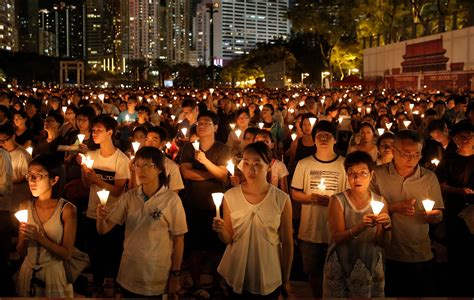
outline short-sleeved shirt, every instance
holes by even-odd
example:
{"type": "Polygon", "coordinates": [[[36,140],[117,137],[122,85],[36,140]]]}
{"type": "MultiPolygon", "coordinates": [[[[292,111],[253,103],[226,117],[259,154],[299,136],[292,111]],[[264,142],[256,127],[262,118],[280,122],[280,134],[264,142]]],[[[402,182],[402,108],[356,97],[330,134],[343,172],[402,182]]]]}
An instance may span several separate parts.
{"type": "MultiPolygon", "coordinates": [[[[9,153],[11,158],[13,174],[13,181],[24,179],[28,171],[28,166],[32,159],[31,155],[22,147],[18,145],[18,147],[9,153]]],[[[20,183],[13,184],[13,190],[12,194],[15,196],[12,199],[12,208],[17,209],[20,203],[30,198],[30,192],[28,184],[26,180],[22,180],[24,181],[20,183]]]]}
{"type": "Polygon", "coordinates": [[[431,242],[429,236],[429,226],[422,215],[424,211],[422,200],[429,199],[435,201],[434,209],[443,209],[444,207],[439,183],[437,178],[433,172],[417,165],[415,172],[412,176],[405,178],[399,175],[396,170],[393,162],[376,167],[370,188],[374,193],[383,196],[389,205],[401,201],[416,199],[415,210],[415,216],[408,216],[398,213],[391,214],[392,226],[393,226],[391,243],[386,246],[386,257],[389,259],[402,262],[423,262],[433,259],[433,254],[431,251],[431,242]]]}
{"type": "MultiPolygon", "coordinates": [[[[328,195],[328,196],[339,193],[346,190],[347,185],[347,181],[343,164],[344,160],[342,156],[337,156],[333,160],[327,161],[318,160],[314,155],[305,158],[299,161],[294,173],[291,187],[296,190],[301,191],[308,195],[314,193],[328,195]],[[317,188],[323,178],[326,188],[323,193],[317,188]]],[[[329,231],[327,217],[327,207],[318,205],[308,204],[302,204],[301,213],[301,218],[299,232],[298,236],[301,240],[314,243],[329,243],[329,231]]]]}
{"type": "MultiPolygon", "coordinates": [[[[114,154],[108,157],[103,157],[100,153],[100,149],[88,152],[88,156],[94,161],[93,168],[97,175],[99,177],[104,181],[112,185],[115,185],[115,180],[126,179],[130,179],[129,161],[128,157],[118,149],[114,154]]],[[[97,193],[101,188],[93,183],[90,187],[88,208],[87,211],[86,216],[90,218],[96,219],[96,210],[99,200],[97,193]]],[[[117,202],[118,198],[110,194],[107,202],[107,206],[113,206],[117,202]]]]}
{"type": "MultiPolygon", "coordinates": [[[[166,157],[165,156],[164,163],[166,176],[169,177],[169,189],[173,191],[178,191],[184,189],[184,185],[179,168],[179,167],[180,166],[170,159],[166,157]]],[[[141,184],[140,180],[136,177],[136,181],[139,186],[141,184]]]]}
{"type": "MultiPolygon", "coordinates": [[[[219,192],[225,193],[225,184],[215,178],[210,179],[201,181],[196,181],[188,180],[187,182],[185,206],[188,209],[197,209],[201,210],[214,211],[215,209],[211,194],[219,192]]],[[[216,141],[208,150],[204,152],[207,158],[214,164],[218,166],[226,166],[228,161],[231,159],[230,149],[225,145],[216,141]]],[[[206,167],[195,159],[195,149],[191,143],[185,143],[181,159],[181,163],[192,163],[193,169],[207,171],[206,167]]]]}
{"type": "Polygon", "coordinates": [[[173,237],[187,232],[187,227],[185,213],[180,199],[177,194],[165,187],[160,188],[158,192],[146,201],[141,186],[127,192],[121,196],[116,205],[107,218],[114,223],[121,225],[125,223],[125,232],[124,249],[117,279],[121,286],[134,293],[148,296],[165,294],[167,286],[169,273],[171,268],[173,248],[173,237]]]}
{"type": "Polygon", "coordinates": [[[126,118],[127,115],[128,117],[128,121],[132,123],[138,119],[138,114],[136,110],[133,114],[131,114],[127,111],[129,110],[124,110],[126,111],[121,112],[117,118],[117,121],[119,124],[127,121],[126,118]]]}

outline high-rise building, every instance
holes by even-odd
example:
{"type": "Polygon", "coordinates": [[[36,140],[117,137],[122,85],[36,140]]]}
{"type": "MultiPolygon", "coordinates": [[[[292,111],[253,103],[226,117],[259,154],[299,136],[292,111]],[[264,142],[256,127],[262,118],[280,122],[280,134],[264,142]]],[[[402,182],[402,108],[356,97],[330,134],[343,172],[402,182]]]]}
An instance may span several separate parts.
{"type": "Polygon", "coordinates": [[[191,42],[191,25],[190,8],[191,4],[189,0],[166,0],[166,30],[167,34],[166,38],[167,48],[167,62],[171,64],[184,63],[189,62],[189,54],[191,42]]]}
{"type": "Polygon", "coordinates": [[[84,55],[83,8],[72,5],[66,5],[63,1],[48,9],[44,8],[39,10],[38,21],[38,54],[64,58],[79,59],[83,59],[84,55]]]}
{"type": "Polygon", "coordinates": [[[88,65],[94,70],[100,70],[102,67],[102,62],[104,49],[103,36],[103,10],[104,6],[102,0],[85,0],[86,4],[85,8],[86,12],[86,57],[88,65]]]}
{"type": "Polygon", "coordinates": [[[39,0],[19,0],[15,3],[17,8],[15,10],[17,19],[18,31],[18,50],[21,52],[38,53],[38,24],[39,0]]]}
{"type": "MultiPolygon", "coordinates": [[[[213,3],[218,5],[213,17],[214,27],[214,65],[221,65],[227,61],[246,53],[255,48],[258,43],[265,43],[280,39],[288,39],[290,32],[290,23],[286,16],[289,5],[289,0],[242,1],[236,0],[214,0],[213,3]]],[[[206,7],[207,0],[198,5],[196,17],[197,35],[195,38],[198,61],[202,64],[210,65],[210,28],[209,24],[210,20],[210,9],[206,7]]]]}
{"type": "Polygon", "coordinates": [[[18,47],[17,40],[17,32],[15,16],[15,0],[3,0],[0,6],[0,50],[17,51],[18,47]]]}
{"type": "Polygon", "coordinates": [[[165,8],[160,5],[160,0],[129,0],[128,17],[128,59],[136,59],[144,60],[151,64],[155,60],[163,56],[163,43],[164,39],[163,35],[164,21],[164,17],[165,8]]]}

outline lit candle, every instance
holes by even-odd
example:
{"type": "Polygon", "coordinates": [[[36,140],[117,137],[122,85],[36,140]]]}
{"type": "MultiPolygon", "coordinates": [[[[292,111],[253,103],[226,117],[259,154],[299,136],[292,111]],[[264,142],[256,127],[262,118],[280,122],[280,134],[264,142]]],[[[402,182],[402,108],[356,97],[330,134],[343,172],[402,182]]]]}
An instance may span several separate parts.
{"type": "Polygon", "coordinates": [[[312,128],[316,122],[317,119],[315,117],[311,117],[310,119],[309,117],[309,121],[311,125],[312,128]]]}
{"type": "Polygon", "coordinates": [[[175,115],[171,115],[171,119],[174,121],[176,117],[175,115]]]}
{"type": "Polygon", "coordinates": [[[376,216],[379,215],[379,214],[384,206],[384,203],[380,201],[375,200],[371,200],[371,205],[373,212],[376,216]]]}
{"type": "Polygon", "coordinates": [[[35,92],[36,94],[37,88],[34,87],[33,90],[34,94],[35,92]]]}
{"type": "Polygon", "coordinates": [[[158,115],[160,115],[161,117],[162,111],[163,110],[157,110],[158,115]]]}
{"type": "Polygon", "coordinates": [[[291,136],[291,137],[293,141],[297,138],[297,134],[296,133],[292,133],[291,136]]]}
{"type": "Polygon", "coordinates": [[[230,176],[234,176],[235,171],[235,167],[232,161],[233,160],[229,160],[226,167],[229,172],[232,175],[230,176]]]}
{"type": "Polygon", "coordinates": [[[105,94],[100,94],[99,93],[98,98],[103,102],[105,98],[105,94]]]}
{"type": "Polygon", "coordinates": [[[435,158],[436,159],[431,160],[431,163],[437,166],[439,166],[437,165],[441,162],[439,160],[435,158]]]}
{"type": "Polygon", "coordinates": [[[77,137],[80,143],[82,144],[85,137],[85,134],[78,134],[77,137]]]}
{"type": "Polygon", "coordinates": [[[239,139],[242,132],[240,129],[236,129],[238,130],[235,130],[235,133],[238,139],[239,139]]]}
{"type": "Polygon", "coordinates": [[[182,134],[183,132],[184,137],[186,137],[188,129],[185,127],[184,126],[181,130],[182,134]]]}
{"type": "Polygon", "coordinates": [[[299,104],[302,108],[305,104],[305,102],[304,101],[300,101],[299,104]]]}
{"type": "Polygon", "coordinates": [[[264,123],[263,122],[259,122],[258,125],[260,129],[263,129],[264,125],[264,123]]]}
{"type": "Polygon", "coordinates": [[[379,128],[377,129],[379,136],[380,136],[384,134],[385,129],[381,128],[379,128]]]}
{"type": "Polygon", "coordinates": [[[411,121],[407,120],[405,121],[403,121],[404,126],[407,128],[408,128],[411,123],[411,121]]]}
{"type": "Polygon", "coordinates": [[[64,114],[65,112],[66,114],[67,106],[62,106],[62,110],[64,114]]]}
{"type": "Polygon", "coordinates": [[[359,107],[357,109],[360,114],[362,110],[362,109],[363,108],[359,107]]]}
{"type": "Polygon", "coordinates": [[[26,210],[21,210],[16,212],[15,215],[19,222],[23,223],[27,223],[28,219],[28,210],[24,209],[26,210]]]}
{"type": "Polygon", "coordinates": [[[33,149],[31,146],[29,147],[27,147],[26,150],[30,155],[32,155],[33,149]]]}
{"type": "Polygon", "coordinates": [[[431,212],[433,209],[435,203],[434,201],[429,199],[426,199],[422,201],[422,203],[426,212],[431,212]]]}
{"type": "Polygon", "coordinates": [[[85,161],[85,164],[87,168],[91,169],[93,166],[94,161],[95,160],[91,159],[90,158],[88,155],[85,161]]]}
{"type": "Polygon", "coordinates": [[[369,114],[371,113],[371,108],[369,107],[366,108],[366,113],[369,114]]]}
{"type": "Polygon", "coordinates": [[[200,147],[200,142],[197,140],[192,143],[192,144],[195,150],[195,151],[199,151],[200,147]]]}
{"type": "Polygon", "coordinates": [[[99,198],[101,204],[104,206],[106,205],[110,192],[107,190],[103,189],[99,191],[98,190],[97,194],[99,198]]]}
{"type": "Polygon", "coordinates": [[[141,144],[138,142],[132,142],[132,146],[135,154],[137,152],[141,144]]]}
{"type": "Polygon", "coordinates": [[[296,111],[292,108],[291,108],[288,110],[290,114],[292,114],[296,111]]]}
{"type": "Polygon", "coordinates": [[[392,127],[393,123],[389,122],[391,123],[386,123],[386,126],[389,131],[391,127],[392,127]]]}
{"type": "Polygon", "coordinates": [[[211,95],[213,94],[214,90],[214,88],[210,88],[209,90],[211,95]]]}
{"type": "Polygon", "coordinates": [[[342,123],[343,119],[344,118],[340,117],[338,119],[339,124],[342,123]]]}
{"type": "Polygon", "coordinates": [[[129,122],[130,120],[130,118],[128,114],[126,115],[125,116],[125,122],[129,122]]]}
{"type": "Polygon", "coordinates": [[[167,142],[165,145],[167,149],[170,149],[172,145],[170,142],[167,142]]]}
{"type": "Polygon", "coordinates": [[[294,125],[290,125],[292,124],[288,125],[289,130],[291,131],[294,127],[294,125]]]}
{"type": "Polygon", "coordinates": [[[220,218],[220,207],[222,203],[224,193],[212,193],[211,196],[212,194],[213,201],[216,207],[216,217],[220,218]]]}
{"type": "Polygon", "coordinates": [[[230,126],[232,130],[234,130],[236,125],[235,123],[230,123],[230,126]]]}
{"type": "Polygon", "coordinates": [[[414,107],[414,104],[412,103],[411,104],[410,102],[409,107],[411,111],[414,107]]]}
{"type": "Polygon", "coordinates": [[[325,191],[326,187],[326,185],[324,183],[325,179],[323,178],[321,178],[321,180],[319,184],[318,185],[318,189],[322,191],[325,191]]]}

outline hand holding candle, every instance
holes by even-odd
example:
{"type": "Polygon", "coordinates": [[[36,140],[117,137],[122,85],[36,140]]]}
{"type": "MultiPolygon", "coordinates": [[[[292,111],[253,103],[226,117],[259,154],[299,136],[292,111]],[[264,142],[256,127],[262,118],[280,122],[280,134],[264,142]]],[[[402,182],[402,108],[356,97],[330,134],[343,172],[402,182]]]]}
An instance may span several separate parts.
{"type": "Polygon", "coordinates": [[[384,203],[380,201],[375,200],[371,200],[371,204],[372,210],[375,216],[378,216],[383,208],[384,207],[384,203]]]}
{"type": "Polygon", "coordinates": [[[192,144],[195,150],[195,151],[199,151],[200,147],[200,143],[199,140],[197,140],[192,143],[192,144]]]}
{"type": "Polygon", "coordinates": [[[230,176],[234,176],[235,171],[235,167],[232,161],[233,160],[229,160],[226,167],[229,172],[232,175],[230,176]]]}
{"type": "Polygon", "coordinates": [[[212,193],[212,195],[213,201],[216,207],[216,217],[219,218],[220,218],[220,207],[222,203],[224,193],[212,193]]]}
{"type": "Polygon", "coordinates": [[[98,190],[97,194],[99,198],[101,204],[104,206],[106,205],[110,192],[107,190],[104,189],[99,191],[98,190]]]}
{"type": "Polygon", "coordinates": [[[87,156],[84,163],[88,169],[92,169],[93,167],[94,161],[92,158],[91,160],[89,156],[87,156]]]}
{"type": "Polygon", "coordinates": [[[81,143],[82,144],[85,138],[85,134],[78,134],[77,137],[79,141],[79,143],[81,143]]]}
{"type": "Polygon", "coordinates": [[[435,203],[434,201],[429,199],[426,199],[422,201],[423,206],[426,212],[428,213],[432,211],[435,203]]]}
{"type": "Polygon", "coordinates": [[[27,223],[28,219],[28,212],[25,208],[25,210],[21,210],[16,212],[15,215],[19,222],[23,223],[27,223]]]}

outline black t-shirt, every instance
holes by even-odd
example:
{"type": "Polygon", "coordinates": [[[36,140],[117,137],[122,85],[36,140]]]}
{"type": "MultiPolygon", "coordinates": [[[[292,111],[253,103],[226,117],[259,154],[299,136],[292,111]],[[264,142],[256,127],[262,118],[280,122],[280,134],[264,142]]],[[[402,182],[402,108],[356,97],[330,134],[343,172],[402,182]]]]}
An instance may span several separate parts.
{"type": "Polygon", "coordinates": [[[58,146],[61,145],[67,145],[67,141],[62,136],[58,136],[58,137],[49,143],[46,139],[41,142],[34,148],[32,157],[36,157],[38,155],[43,154],[47,154],[52,155],[63,164],[64,160],[65,152],[63,151],[57,151],[58,146]]]}
{"type": "MultiPolygon", "coordinates": [[[[201,181],[186,180],[185,198],[184,205],[186,209],[195,209],[212,211],[216,210],[210,194],[218,192],[225,193],[225,184],[217,179],[213,178],[212,179],[201,181]]],[[[228,161],[231,159],[231,150],[225,145],[216,141],[205,153],[207,158],[217,166],[226,166],[228,161]]],[[[192,163],[194,169],[199,170],[207,171],[206,167],[195,159],[195,149],[191,143],[186,143],[183,148],[181,163],[192,163]]]]}
{"type": "Polygon", "coordinates": [[[27,141],[33,141],[34,135],[33,137],[33,132],[28,128],[20,135],[15,135],[15,142],[20,145],[24,145],[27,141]]]}

